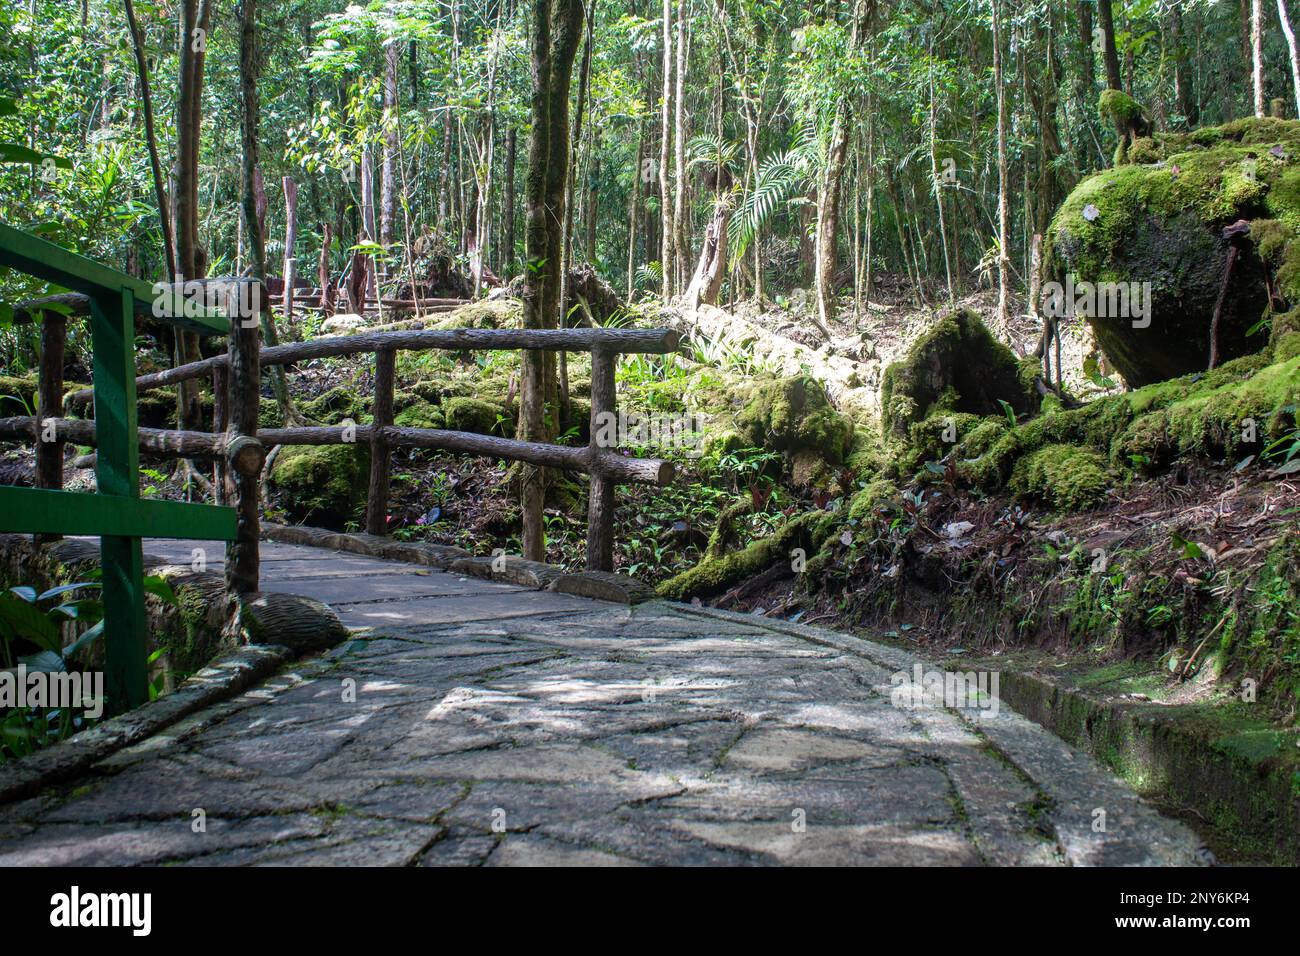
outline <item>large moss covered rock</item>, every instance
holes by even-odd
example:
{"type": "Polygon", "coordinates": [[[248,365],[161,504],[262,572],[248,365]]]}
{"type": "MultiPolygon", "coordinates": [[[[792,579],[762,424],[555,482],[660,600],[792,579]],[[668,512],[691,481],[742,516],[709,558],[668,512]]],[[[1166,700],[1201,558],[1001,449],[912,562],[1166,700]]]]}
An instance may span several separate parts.
{"type": "Polygon", "coordinates": [[[504,435],[511,424],[508,420],[503,407],[493,402],[473,397],[454,397],[444,402],[442,408],[447,429],[487,435],[491,434],[504,435]]]}
{"type": "Polygon", "coordinates": [[[830,464],[842,463],[854,431],[852,422],[832,407],[821,384],[803,375],[764,381],[755,386],[746,405],[735,417],[736,430],[751,447],[761,447],[785,453],[796,462],[811,455],[830,464]]]}
{"type": "Polygon", "coordinates": [[[1046,238],[1045,261],[1050,282],[1109,283],[1149,296],[1149,315],[1117,314],[1114,295],[1088,319],[1106,356],[1131,385],[1142,386],[1207,368],[1211,321],[1222,284],[1230,243],[1223,230],[1243,219],[1251,225],[1249,235],[1240,239],[1219,328],[1219,360],[1223,361],[1264,348],[1270,340],[1264,319],[1270,310],[1270,282],[1279,300],[1271,307],[1300,304],[1300,248],[1293,241],[1300,226],[1300,122],[1268,118],[1243,120],[1182,134],[1163,134],[1137,139],[1127,153],[1127,163],[1089,177],[1070,194],[1055,217],[1046,238]]]}
{"type": "Polygon", "coordinates": [[[313,446],[284,446],[276,458],[270,476],[271,486],[291,519],[329,527],[340,528],[357,517],[365,507],[369,470],[369,447],[364,442],[335,445],[313,446]]]}
{"type": "Polygon", "coordinates": [[[1001,414],[1004,401],[1019,415],[1030,411],[1037,405],[1033,379],[1038,364],[1022,365],[1008,347],[997,341],[975,313],[961,309],[948,315],[914,343],[904,359],[889,366],[884,373],[881,396],[882,426],[887,438],[906,439],[911,428],[938,410],[979,415],[1001,414]]]}

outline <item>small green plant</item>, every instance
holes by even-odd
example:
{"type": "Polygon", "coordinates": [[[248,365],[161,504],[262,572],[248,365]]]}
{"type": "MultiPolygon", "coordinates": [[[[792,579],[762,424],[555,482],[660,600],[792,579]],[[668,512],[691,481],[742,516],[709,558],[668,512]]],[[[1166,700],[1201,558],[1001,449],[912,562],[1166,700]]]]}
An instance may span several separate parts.
{"type": "MultiPolygon", "coordinates": [[[[67,673],[75,667],[74,659],[103,637],[103,601],[94,593],[101,589],[97,570],[85,580],[57,586],[39,593],[31,586],[19,586],[0,593],[0,657],[7,669],[22,665],[28,672],[67,673]],[[86,628],[64,644],[64,631],[70,626],[86,628]]],[[[56,707],[14,706],[0,713],[0,762],[27,755],[63,739],[95,722],[90,715],[56,707]]],[[[169,583],[160,576],[145,576],[143,589],[166,603],[177,604],[177,598],[169,583]]],[[[150,698],[155,698],[165,685],[165,674],[159,674],[150,684],[150,698]]],[[[153,665],[162,653],[161,649],[148,659],[153,665]]]]}

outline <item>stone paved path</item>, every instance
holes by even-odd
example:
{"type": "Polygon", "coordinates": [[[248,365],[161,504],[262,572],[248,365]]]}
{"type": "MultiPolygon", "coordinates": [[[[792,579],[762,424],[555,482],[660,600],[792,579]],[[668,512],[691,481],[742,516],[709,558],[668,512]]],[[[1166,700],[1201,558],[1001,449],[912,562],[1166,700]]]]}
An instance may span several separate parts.
{"type": "MultiPolygon", "coordinates": [[[[891,704],[899,672],[910,674],[912,659],[897,649],[822,630],[663,603],[624,607],[295,546],[264,545],[264,586],[325,599],[358,634],[354,640],[110,758],[73,786],[0,808],[0,865],[197,864],[527,865],[532,864],[1161,864],[1197,862],[1198,839],[1182,825],[1159,816],[1107,771],[1005,707],[995,716],[891,704]]],[[[187,555],[189,542],[168,546],[187,555]]]]}

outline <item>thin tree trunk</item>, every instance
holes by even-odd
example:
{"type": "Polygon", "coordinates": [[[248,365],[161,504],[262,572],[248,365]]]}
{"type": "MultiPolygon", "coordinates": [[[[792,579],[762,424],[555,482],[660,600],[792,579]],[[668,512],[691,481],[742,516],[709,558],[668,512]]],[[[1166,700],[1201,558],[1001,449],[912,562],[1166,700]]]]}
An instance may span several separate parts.
{"type": "MultiPolygon", "coordinates": [[[[1173,60],[1174,100],[1178,111],[1183,117],[1188,128],[1194,127],[1199,122],[1189,69],[1191,58],[1190,51],[1186,50],[1182,11],[1177,4],[1171,6],[1169,24],[1170,38],[1174,46],[1172,53],[1173,60]]],[[[1278,0],[1280,9],[1285,0],[1278,0]]]]}
{"type": "Polygon", "coordinates": [[[671,113],[673,82],[672,0],[663,0],[662,10],[663,30],[663,74],[661,116],[661,138],[658,175],[660,184],[662,296],[665,301],[670,299],[674,290],[673,276],[675,256],[675,235],[672,210],[672,195],[670,187],[670,166],[672,155],[672,132],[671,113]]]}
{"type": "MultiPolygon", "coordinates": [[[[582,32],[583,12],[582,0],[535,0],[532,33],[532,126],[529,141],[529,164],[526,182],[527,266],[523,290],[525,328],[556,328],[559,320],[559,272],[563,249],[564,202],[568,160],[568,104],[573,66],[582,32]]],[[[553,436],[555,401],[555,353],[528,350],[523,356],[519,438],[544,442],[553,436]]],[[[545,474],[539,466],[522,466],[522,533],[524,557],[544,561],[546,551],[544,522],[545,474]]]]}
{"type": "Polygon", "coordinates": [[[934,78],[933,73],[933,50],[928,52],[929,66],[929,88],[930,100],[929,104],[930,160],[933,192],[935,198],[944,260],[947,292],[950,306],[954,300],[953,272],[949,253],[946,223],[943,200],[943,184],[938,171],[936,141],[937,137],[936,124],[937,126],[934,78]]]}
{"type": "Polygon", "coordinates": [[[641,201],[642,171],[646,144],[645,125],[642,121],[639,125],[637,156],[628,211],[628,231],[626,293],[626,298],[630,303],[634,294],[638,225],[641,201]]]}
{"type": "Polygon", "coordinates": [[[503,237],[499,255],[502,274],[504,279],[512,279],[515,254],[515,191],[517,140],[516,130],[511,126],[506,135],[506,144],[505,175],[503,202],[503,237]]]}
{"type": "Polygon", "coordinates": [[[378,242],[387,248],[393,243],[397,191],[396,187],[395,158],[398,150],[396,112],[398,108],[398,77],[399,46],[391,38],[385,49],[385,73],[383,85],[383,127],[384,125],[381,178],[380,216],[378,242]]]}
{"type": "Polygon", "coordinates": [[[285,199],[285,214],[284,283],[283,304],[285,321],[289,324],[293,320],[294,288],[296,277],[297,207],[298,186],[290,176],[283,176],[282,183],[285,199]]]}
{"type": "Polygon", "coordinates": [[[1111,0],[1097,0],[1098,18],[1103,40],[1103,61],[1105,66],[1108,89],[1123,90],[1123,84],[1117,50],[1111,0]]]}
{"type": "Polygon", "coordinates": [[[674,88],[674,193],[672,218],[674,233],[674,289],[679,290],[683,287],[686,261],[689,255],[690,245],[687,233],[685,196],[686,188],[686,173],[685,150],[686,143],[684,106],[686,81],[688,74],[687,46],[689,35],[688,0],[678,0],[677,42],[675,51],[676,59],[676,72],[674,88]]]}
{"type": "Polygon", "coordinates": [[[1254,113],[1257,118],[1263,118],[1265,114],[1265,103],[1263,65],[1263,31],[1262,0],[1251,0],[1251,55],[1254,113]]]}
{"type": "MultiPolygon", "coordinates": [[[[260,108],[257,91],[259,68],[257,55],[256,0],[241,0],[238,9],[240,29],[240,109],[242,153],[241,206],[243,228],[247,244],[250,274],[265,288],[265,214],[266,202],[259,167],[259,118],[260,108]]],[[[304,421],[289,395],[283,367],[274,366],[269,370],[278,408],[287,427],[304,421]]],[[[265,303],[259,314],[264,343],[268,348],[279,343],[269,303],[265,303]]]]}
{"type": "Polygon", "coordinates": [[[1288,47],[1296,108],[1296,115],[1300,118],[1300,55],[1297,50],[1297,42],[1286,5],[1285,0],[1277,0],[1279,19],[1288,47]]]}
{"type": "MultiPolygon", "coordinates": [[[[146,140],[159,216],[164,252],[165,271],[169,281],[175,281],[175,252],[168,200],[160,163],[154,125],[154,117],[148,68],[144,50],[144,40],[137,21],[132,0],[125,0],[125,8],[132,40],[140,88],[146,140]]],[[[85,26],[86,8],[83,0],[83,27],[85,26]]]]}
{"type": "MultiPolygon", "coordinates": [[[[1008,199],[1008,162],[1007,151],[1008,117],[1003,74],[1002,45],[1001,0],[992,0],[993,52],[994,80],[997,104],[998,219],[998,275],[999,289],[997,315],[1000,329],[1006,329],[1009,317],[1010,262],[1008,245],[1010,234],[1010,221],[1008,199]]],[[[1099,0],[1106,8],[1105,14],[1109,17],[1109,0],[1099,0]]]]}

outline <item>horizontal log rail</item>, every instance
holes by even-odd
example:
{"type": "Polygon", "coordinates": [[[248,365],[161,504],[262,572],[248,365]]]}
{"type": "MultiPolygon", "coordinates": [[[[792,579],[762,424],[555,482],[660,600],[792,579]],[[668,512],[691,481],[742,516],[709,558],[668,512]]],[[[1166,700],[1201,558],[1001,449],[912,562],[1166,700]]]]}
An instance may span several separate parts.
{"type": "MultiPolygon", "coordinates": [[[[675,468],[669,460],[629,458],[612,450],[591,446],[574,447],[516,440],[461,431],[394,426],[354,425],[258,429],[256,440],[242,435],[138,427],[137,431],[139,450],[161,458],[214,459],[228,462],[241,474],[256,474],[264,462],[266,448],[277,445],[304,446],[352,444],[368,445],[378,438],[392,447],[422,448],[526,462],[540,466],[598,475],[618,482],[667,485],[675,478],[675,468]]],[[[0,419],[0,441],[41,441],[44,431],[54,440],[97,448],[95,422],[86,419],[19,416],[0,419]]]]}
{"type": "MultiPolygon", "coordinates": [[[[299,343],[288,343],[261,349],[259,357],[261,366],[289,364],[314,359],[388,350],[403,351],[435,350],[454,351],[499,350],[588,351],[604,350],[617,353],[664,354],[677,351],[680,333],[669,329],[593,329],[526,330],[498,329],[402,330],[322,337],[299,343]]],[[[227,355],[217,355],[200,361],[136,377],[136,390],[156,388],[211,375],[217,367],[229,365],[227,355]]],[[[69,393],[65,400],[71,406],[86,404],[94,395],[91,388],[69,393]]]]}
{"type": "MultiPolygon", "coordinates": [[[[138,450],[157,457],[216,461],[219,498],[233,502],[242,528],[255,528],[261,471],[270,448],[279,445],[359,444],[371,450],[365,524],[368,533],[386,535],[392,449],[421,448],[527,463],[535,466],[591,475],[588,511],[587,566],[594,570],[613,570],[614,489],[618,483],[670,484],[675,475],[671,461],[630,457],[597,442],[616,406],[614,370],[619,353],[668,354],[679,348],[679,332],[667,329],[399,329],[324,337],[258,349],[256,322],[235,318],[230,320],[231,338],[252,339],[211,358],[134,378],[137,391],[211,376],[215,398],[214,432],[136,428],[134,443],[138,450]],[[395,353],[425,350],[464,352],[494,350],[588,351],[592,354],[591,441],[581,448],[451,430],[400,427],[394,424],[395,353]],[[372,423],[257,429],[258,382],[262,367],[373,352],[375,369],[372,423]]],[[[36,441],[41,487],[61,487],[63,443],[100,447],[100,433],[94,421],[64,416],[63,407],[78,409],[95,398],[95,389],[84,389],[62,397],[62,364],[50,349],[49,362],[42,361],[41,407],[56,414],[0,419],[0,441],[36,441]]],[[[259,310],[270,312],[272,299],[261,286],[252,291],[227,280],[204,280],[173,289],[178,301],[211,291],[228,295],[237,290],[241,311],[254,290],[259,310]],[[209,288],[214,281],[222,282],[221,290],[209,288]]],[[[235,590],[256,588],[257,554],[245,547],[226,564],[235,590]]],[[[61,299],[54,308],[42,311],[49,331],[60,333],[67,320],[61,299]]],[[[39,302],[33,304],[33,314],[42,313],[39,302]]]]}

